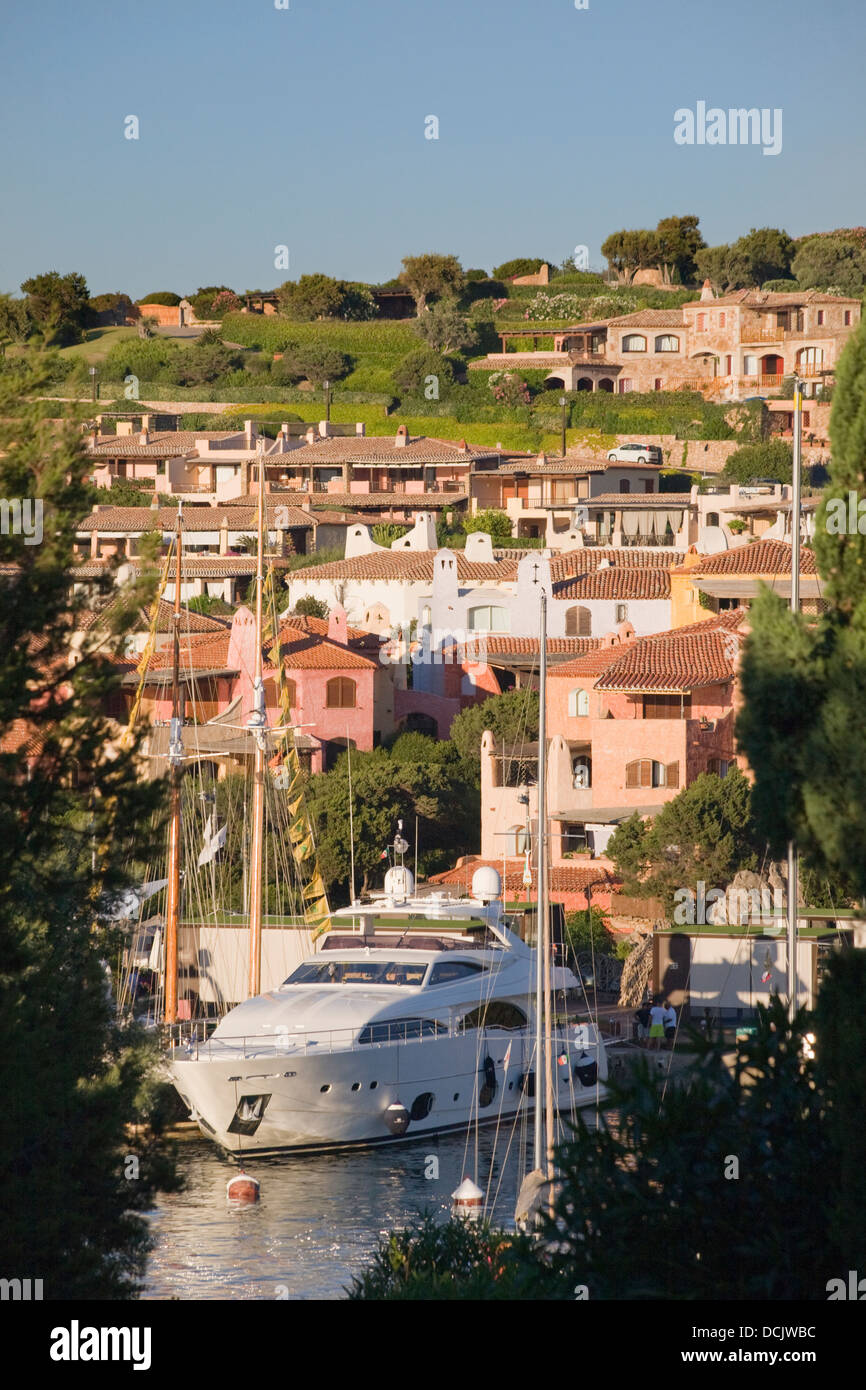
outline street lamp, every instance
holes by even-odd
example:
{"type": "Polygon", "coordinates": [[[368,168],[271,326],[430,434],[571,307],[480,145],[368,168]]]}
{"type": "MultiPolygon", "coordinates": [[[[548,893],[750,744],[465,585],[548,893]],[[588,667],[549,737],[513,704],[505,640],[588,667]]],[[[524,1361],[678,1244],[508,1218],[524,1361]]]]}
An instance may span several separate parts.
{"type": "Polygon", "coordinates": [[[330,422],[331,394],[330,396],[331,386],[330,381],[326,379],[323,383],[325,394],[326,416],[326,422],[330,422]]]}
{"type": "Polygon", "coordinates": [[[94,365],[89,368],[89,373],[91,378],[92,394],[92,401],[96,403],[97,397],[97,383],[96,379],[97,375],[97,369],[94,365]]]}
{"type": "Polygon", "coordinates": [[[559,403],[562,411],[561,418],[561,431],[562,445],[561,452],[564,459],[566,452],[566,421],[567,399],[564,395],[560,397],[559,403]]]}

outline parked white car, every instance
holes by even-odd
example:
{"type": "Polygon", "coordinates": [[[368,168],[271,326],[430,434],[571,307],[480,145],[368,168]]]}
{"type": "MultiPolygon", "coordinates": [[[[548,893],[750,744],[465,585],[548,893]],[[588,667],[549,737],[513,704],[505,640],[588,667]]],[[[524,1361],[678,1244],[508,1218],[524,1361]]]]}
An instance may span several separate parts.
{"type": "Polygon", "coordinates": [[[663,460],[661,448],[656,445],[641,443],[625,443],[609,453],[607,457],[610,462],[633,463],[646,463],[661,464],[663,460]]]}

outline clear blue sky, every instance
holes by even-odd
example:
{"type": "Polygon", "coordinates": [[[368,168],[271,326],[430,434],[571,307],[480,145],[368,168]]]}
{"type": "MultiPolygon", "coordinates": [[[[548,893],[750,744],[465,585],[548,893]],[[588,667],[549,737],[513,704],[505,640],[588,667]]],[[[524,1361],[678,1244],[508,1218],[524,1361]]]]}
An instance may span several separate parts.
{"type": "Polygon", "coordinates": [[[514,255],[544,255],[560,261],[581,243],[599,265],[601,240],[622,226],[653,226],[665,214],[698,213],[708,243],[731,240],[752,226],[781,225],[793,235],[865,222],[866,110],[863,0],[592,0],[583,12],[569,0],[294,0],[281,11],[269,0],[41,0],[6,8],[0,20],[0,169],[0,290],[16,292],[23,277],[50,269],[83,271],[92,293],[121,289],[135,297],[160,288],[186,293],[210,282],[263,289],[312,270],[375,283],[399,273],[401,256],[432,250],[457,253],[465,266],[488,268],[514,255]],[[783,149],[775,158],[754,147],[679,146],[673,141],[674,111],[704,101],[710,106],[783,108],[783,149]],[[290,247],[290,271],[274,269],[274,246],[290,247]],[[126,116],[139,117],[140,139],[124,139],[126,116]],[[424,139],[424,120],[438,116],[439,140],[424,139]]]}

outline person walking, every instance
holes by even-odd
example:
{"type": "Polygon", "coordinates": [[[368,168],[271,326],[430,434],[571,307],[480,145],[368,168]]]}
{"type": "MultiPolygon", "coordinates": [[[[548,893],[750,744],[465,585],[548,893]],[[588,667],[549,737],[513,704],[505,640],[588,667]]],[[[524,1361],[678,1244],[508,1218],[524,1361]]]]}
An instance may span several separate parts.
{"type": "Polygon", "coordinates": [[[664,1019],[665,1011],[660,997],[656,996],[650,1009],[650,1027],[649,1032],[650,1048],[656,1050],[661,1048],[664,1037],[664,1019]]]}
{"type": "Polygon", "coordinates": [[[650,1009],[647,1004],[643,1004],[634,1014],[634,1018],[636,1022],[636,1035],[639,1046],[644,1047],[649,1034],[650,1018],[650,1009]]]}

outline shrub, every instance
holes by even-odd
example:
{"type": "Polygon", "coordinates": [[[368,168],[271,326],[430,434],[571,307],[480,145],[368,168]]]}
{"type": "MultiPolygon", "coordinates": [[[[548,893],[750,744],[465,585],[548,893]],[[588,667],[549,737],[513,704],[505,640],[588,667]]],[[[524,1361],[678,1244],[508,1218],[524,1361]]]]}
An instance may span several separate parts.
{"type": "Polygon", "coordinates": [[[346,354],[325,344],[310,343],[285,349],[283,363],[285,371],[294,372],[318,386],[322,386],[324,382],[340,380],[348,374],[352,365],[352,359],[346,354]]]}
{"type": "MultiPolygon", "coordinates": [[[[321,619],[329,618],[329,607],[323,600],[310,596],[299,599],[292,611],[295,615],[315,617],[321,619]]],[[[302,557],[308,560],[309,557],[302,557]]]]}
{"type": "Polygon", "coordinates": [[[423,396],[432,386],[428,379],[432,377],[436,379],[436,394],[427,397],[434,400],[439,399],[439,394],[453,382],[453,370],[450,362],[443,356],[429,348],[419,348],[405,357],[393,374],[393,384],[400,395],[414,395],[423,396]]]}
{"type": "Polygon", "coordinates": [[[152,304],[156,305],[171,306],[178,306],[181,302],[181,297],[173,292],[163,291],[151,293],[135,302],[140,306],[152,304]]]}
{"type": "Polygon", "coordinates": [[[492,278],[500,280],[507,280],[517,276],[535,274],[544,264],[553,265],[552,261],[539,258],[527,258],[523,257],[510,260],[494,268],[492,278]]]}
{"type": "Polygon", "coordinates": [[[467,534],[478,532],[485,532],[491,536],[495,544],[500,545],[510,543],[512,534],[512,522],[505,512],[495,509],[480,510],[473,516],[467,516],[462,521],[463,530],[467,534]]]}

